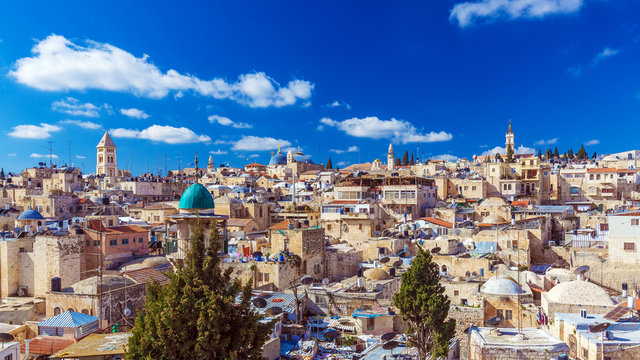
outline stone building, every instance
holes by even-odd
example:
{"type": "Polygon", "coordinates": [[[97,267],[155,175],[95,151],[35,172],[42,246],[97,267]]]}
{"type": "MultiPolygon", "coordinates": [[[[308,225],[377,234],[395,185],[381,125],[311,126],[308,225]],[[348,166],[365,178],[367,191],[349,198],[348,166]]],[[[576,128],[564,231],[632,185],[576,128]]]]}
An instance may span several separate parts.
{"type": "Polygon", "coordinates": [[[522,287],[510,277],[502,275],[498,275],[489,279],[486,283],[481,286],[480,291],[483,297],[484,317],[485,322],[494,317],[499,316],[503,319],[500,327],[532,327],[536,326],[537,318],[537,308],[533,302],[533,295],[528,286],[522,287]]]}
{"type": "Polygon", "coordinates": [[[470,360],[518,360],[522,359],[537,360],[543,360],[556,359],[559,355],[567,353],[569,349],[567,345],[547,332],[541,329],[531,328],[524,328],[519,331],[512,328],[502,328],[472,327],[470,330],[470,360]]]}
{"type": "Polygon", "coordinates": [[[609,261],[614,264],[627,264],[636,265],[640,264],[640,212],[635,211],[617,214],[608,216],[609,231],[608,240],[608,249],[609,261]]]}
{"type": "Polygon", "coordinates": [[[325,229],[316,227],[310,227],[298,221],[292,220],[288,220],[269,227],[269,238],[271,245],[271,253],[276,254],[282,252],[290,252],[300,257],[301,261],[301,272],[314,278],[321,279],[325,277],[325,264],[324,260],[325,250],[325,229]]]}
{"type": "Polygon", "coordinates": [[[117,157],[116,146],[106,130],[105,133],[100,141],[96,147],[97,149],[97,156],[96,175],[105,175],[109,177],[114,177],[118,176],[117,157]]]}
{"type": "Polygon", "coordinates": [[[112,226],[108,227],[104,226],[102,222],[98,220],[89,220],[85,232],[85,250],[86,262],[89,269],[96,269],[100,266],[106,269],[110,269],[116,267],[132,258],[132,257],[145,255],[149,253],[149,231],[139,226],[133,225],[112,226]]]}
{"type": "Polygon", "coordinates": [[[556,313],[579,313],[580,310],[585,310],[590,314],[605,314],[614,308],[616,303],[603,288],[589,281],[579,279],[571,281],[560,282],[547,292],[543,292],[541,298],[541,307],[543,312],[549,316],[556,313]]]}

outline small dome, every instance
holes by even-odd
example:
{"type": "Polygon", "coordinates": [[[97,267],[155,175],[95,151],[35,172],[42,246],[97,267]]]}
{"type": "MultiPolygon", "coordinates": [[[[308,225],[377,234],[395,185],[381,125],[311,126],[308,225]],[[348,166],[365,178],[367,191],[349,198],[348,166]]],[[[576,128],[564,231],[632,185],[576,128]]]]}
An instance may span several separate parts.
{"type": "Polygon", "coordinates": [[[68,288],[65,289],[65,292],[71,292],[77,294],[96,294],[110,290],[115,290],[127,286],[136,285],[133,280],[117,275],[108,275],[104,274],[101,280],[98,276],[94,276],[75,283],[68,288]]]}
{"type": "Polygon", "coordinates": [[[197,183],[188,187],[183,193],[180,199],[179,204],[179,209],[214,209],[214,203],[212,195],[209,192],[203,185],[197,183]]]}
{"type": "Polygon", "coordinates": [[[506,202],[503,198],[499,197],[491,197],[486,199],[480,203],[480,206],[488,207],[491,206],[498,207],[503,206],[507,206],[506,202]]]}
{"type": "Polygon", "coordinates": [[[370,280],[387,280],[391,278],[391,276],[385,271],[379,268],[372,268],[367,270],[363,273],[364,277],[370,280]]]}
{"type": "Polygon", "coordinates": [[[40,220],[45,218],[38,212],[39,211],[33,209],[30,206],[29,208],[21,213],[20,214],[17,218],[17,220],[40,220]]]}
{"type": "Polygon", "coordinates": [[[496,224],[506,222],[506,221],[502,216],[494,214],[487,216],[483,221],[483,223],[490,224],[496,224]]]}
{"type": "Polygon", "coordinates": [[[481,293],[488,295],[515,296],[519,294],[524,294],[525,292],[513,279],[507,276],[502,275],[498,275],[490,278],[481,288],[481,293]]]}
{"type": "Polygon", "coordinates": [[[313,162],[310,158],[309,156],[298,153],[299,154],[294,155],[294,161],[302,163],[311,164],[313,164],[313,162]]]}
{"type": "Polygon", "coordinates": [[[546,295],[549,302],[554,303],[580,305],[610,306],[615,305],[614,301],[603,288],[591,282],[582,280],[572,280],[574,281],[562,282],[553,287],[546,295]]]}
{"type": "Polygon", "coordinates": [[[269,165],[286,165],[287,163],[287,158],[285,154],[283,154],[279,151],[273,155],[272,156],[269,162],[269,165]]]}

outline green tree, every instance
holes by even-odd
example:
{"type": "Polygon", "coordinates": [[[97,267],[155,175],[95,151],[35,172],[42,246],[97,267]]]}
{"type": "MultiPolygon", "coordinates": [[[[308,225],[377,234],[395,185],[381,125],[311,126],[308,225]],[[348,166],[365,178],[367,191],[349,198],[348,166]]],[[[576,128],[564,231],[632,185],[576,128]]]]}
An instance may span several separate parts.
{"type": "Polygon", "coordinates": [[[598,153],[594,152],[592,158],[592,159],[596,160],[594,159],[597,159],[597,154],[598,153]]]}
{"type": "Polygon", "coordinates": [[[560,157],[560,155],[557,147],[556,145],[553,155],[556,159],[559,159],[560,157]]]}
{"type": "Polygon", "coordinates": [[[412,152],[409,164],[411,165],[415,165],[415,162],[413,153],[412,152]]]}
{"type": "Polygon", "coordinates": [[[583,160],[588,158],[588,155],[585,149],[584,150],[584,145],[581,145],[581,147],[578,152],[577,154],[577,158],[580,160],[583,160]]]}
{"type": "Polygon", "coordinates": [[[259,322],[263,317],[251,308],[251,281],[243,285],[239,280],[231,278],[232,268],[222,271],[218,253],[220,246],[220,238],[216,224],[212,223],[209,249],[205,249],[205,240],[202,220],[198,218],[191,224],[192,235],[185,262],[175,273],[169,273],[170,282],[163,286],[154,283],[148,286],[146,303],[143,311],[138,315],[129,340],[127,359],[142,360],[157,359],[161,360],[178,359],[261,359],[262,346],[268,339],[273,324],[259,322]],[[239,295],[240,300],[237,304],[234,299],[239,295]]]}
{"type": "Polygon", "coordinates": [[[542,153],[540,148],[538,154],[538,158],[541,162],[543,158],[542,153]]]}
{"type": "Polygon", "coordinates": [[[439,269],[437,264],[432,261],[431,254],[419,247],[419,252],[413,260],[410,268],[402,276],[401,288],[394,296],[394,303],[402,318],[409,325],[406,332],[412,346],[416,347],[418,351],[418,356],[420,360],[426,359],[429,353],[434,359],[448,354],[449,342],[455,333],[455,319],[447,320],[450,304],[448,297],[444,293],[445,289],[440,283],[439,269]]]}
{"type": "Polygon", "coordinates": [[[4,179],[5,177],[4,169],[2,168],[0,171],[0,179],[4,179]]]}
{"type": "Polygon", "coordinates": [[[329,158],[326,165],[326,169],[333,169],[332,161],[331,158],[329,158]]]}
{"type": "Polygon", "coordinates": [[[501,155],[498,153],[496,153],[495,156],[495,160],[498,161],[502,159],[501,155]]]}
{"type": "Polygon", "coordinates": [[[547,160],[548,160],[554,157],[553,151],[551,149],[547,149],[545,153],[545,156],[547,160]]]}
{"type": "Polygon", "coordinates": [[[510,145],[508,145],[506,149],[506,157],[505,161],[508,163],[512,163],[515,161],[514,156],[514,151],[512,146],[510,145]]]}
{"type": "Polygon", "coordinates": [[[402,165],[405,166],[409,164],[409,157],[408,152],[406,149],[405,152],[402,158],[402,165]]]}
{"type": "Polygon", "coordinates": [[[402,163],[400,158],[396,158],[394,163],[395,165],[395,167],[399,167],[403,164],[402,163]]]}
{"type": "Polygon", "coordinates": [[[573,149],[569,149],[567,153],[568,157],[569,160],[573,160],[575,156],[575,155],[572,150],[573,149]]]}

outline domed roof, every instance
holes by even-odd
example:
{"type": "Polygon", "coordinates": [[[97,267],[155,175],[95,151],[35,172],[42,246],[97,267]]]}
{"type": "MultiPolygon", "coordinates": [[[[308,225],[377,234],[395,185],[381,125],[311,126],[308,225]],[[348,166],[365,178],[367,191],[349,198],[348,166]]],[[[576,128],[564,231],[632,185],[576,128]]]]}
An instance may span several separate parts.
{"type": "Polygon", "coordinates": [[[574,280],[572,281],[562,282],[556,285],[546,294],[547,300],[551,303],[582,305],[611,306],[616,304],[615,302],[604,289],[597,285],[588,281],[580,280],[574,280]]]}
{"type": "Polygon", "coordinates": [[[313,162],[310,158],[309,156],[301,154],[302,153],[296,153],[298,154],[294,155],[294,160],[297,162],[305,163],[309,164],[313,164],[313,162]]]}
{"type": "Polygon", "coordinates": [[[507,206],[506,202],[503,198],[499,197],[491,197],[486,199],[479,205],[482,206],[497,206],[495,207],[503,206],[507,206]]]}
{"type": "Polygon", "coordinates": [[[212,195],[209,192],[203,185],[197,183],[188,187],[183,193],[180,199],[179,204],[179,209],[210,209],[214,208],[214,203],[212,195]]]}
{"type": "Polygon", "coordinates": [[[483,223],[490,224],[495,224],[502,223],[506,221],[502,216],[496,214],[492,214],[483,219],[483,223]]]}
{"type": "Polygon", "coordinates": [[[30,206],[29,208],[18,215],[17,220],[37,220],[44,219],[44,218],[38,211],[33,209],[30,206]]]}
{"type": "Polygon", "coordinates": [[[75,283],[63,291],[68,292],[72,292],[76,294],[99,294],[98,290],[101,289],[101,292],[118,289],[126,286],[130,286],[135,284],[134,280],[117,275],[103,275],[101,280],[98,276],[90,277],[75,283]]]}
{"type": "Polygon", "coordinates": [[[285,154],[282,154],[279,150],[277,153],[273,154],[269,162],[269,165],[286,165],[287,163],[287,158],[285,154]]]}
{"type": "Polygon", "coordinates": [[[507,276],[501,275],[491,277],[481,288],[482,294],[491,295],[514,296],[519,294],[524,294],[525,292],[513,279],[507,276]]]}
{"type": "Polygon", "coordinates": [[[387,280],[391,278],[391,276],[385,271],[379,268],[373,268],[366,270],[363,274],[365,278],[372,280],[387,280]]]}

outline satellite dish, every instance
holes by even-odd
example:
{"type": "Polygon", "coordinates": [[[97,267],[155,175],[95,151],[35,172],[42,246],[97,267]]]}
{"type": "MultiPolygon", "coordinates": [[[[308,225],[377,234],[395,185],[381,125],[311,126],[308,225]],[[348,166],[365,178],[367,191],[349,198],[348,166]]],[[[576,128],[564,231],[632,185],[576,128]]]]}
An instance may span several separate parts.
{"type": "Polygon", "coordinates": [[[322,284],[326,286],[327,285],[329,284],[330,280],[327,278],[323,278],[322,280],[322,284]]]}
{"type": "Polygon", "coordinates": [[[387,256],[384,257],[379,260],[380,263],[384,264],[390,261],[390,258],[387,256]]]}
{"type": "Polygon", "coordinates": [[[336,330],[332,328],[329,328],[322,333],[322,337],[326,340],[330,341],[336,338],[339,334],[340,333],[336,330]]]}
{"type": "Polygon", "coordinates": [[[431,253],[434,254],[438,253],[442,250],[441,249],[440,247],[435,247],[431,249],[431,253]]]}
{"type": "Polygon", "coordinates": [[[6,333],[0,333],[0,342],[10,342],[14,340],[14,336],[10,334],[6,333]]]}
{"type": "Polygon", "coordinates": [[[313,282],[313,278],[312,277],[308,275],[303,275],[301,279],[301,283],[304,285],[308,285],[312,283],[313,282]]]}
{"type": "Polygon", "coordinates": [[[123,314],[127,317],[129,317],[131,314],[131,310],[127,307],[126,307],[123,312],[123,314]]]}
{"type": "Polygon", "coordinates": [[[590,267],[588,265],[584,265],[579,267],[574,270],[574,274],[579,275],[583,275],[590,270],[590,267]]]}
{"type": "Polygon", "coordinates": [[[593,325],[589,325],[589,332],[594,333],[599,333],[604,331],[608,329],[610,325],[611,324],[604,322],[606,323],[602,323],[593,325]]]}
{"type": "Polygon", "coordinates": [[[396,337],[396,333],[394,332],[389,332],[387,333],[386,333],[381,336],[381,340],[384,341],[389,341],[396,337]]]}
{"type": "Polygon", "coordinates": [[[258,297],[253,299],[252,302],[254,306],[261,309],[267,306],[267,301],[263,298],[258,297]]]}
{"type": "Polygon", "coordinates": [[[381,347],[385,350],[392,350],[394,349],[399,345],[397,341],[393,340],[387,342],[381,347]]]}
{"type": "Polygon", "coordinates": [[[397,260],[392,264],[394,268],[400,267],[403,263],[404,262],[400,259],[398,260],[397,260]]]}
{"type": "Polygon", "coordinates": [[[278,307],[279,306],[275,306],[269,309],[272,314],[273,315],[277,315],[283,312],[282,308],[278,307]]]}
{"type": "Polygon", "coordinates": [[[255,258],[258,257],[262,257],[263,253],[262,255],[262,252],[258,251],[255,252],[251,255],[255,258]]]}
{"type": "Polygon", "coordinates": [[[491,326],[497,326],[501,324],[499,323],[502,323],[504,319],[500,316],[495,316],[497,317],[490,318],[490,319],[486,321],[486,325],[491,326]]]}

